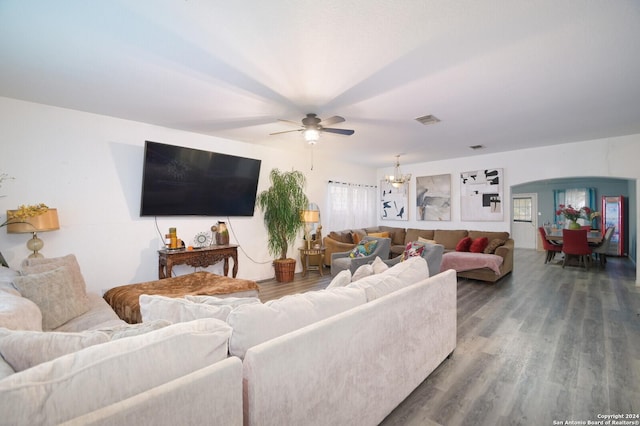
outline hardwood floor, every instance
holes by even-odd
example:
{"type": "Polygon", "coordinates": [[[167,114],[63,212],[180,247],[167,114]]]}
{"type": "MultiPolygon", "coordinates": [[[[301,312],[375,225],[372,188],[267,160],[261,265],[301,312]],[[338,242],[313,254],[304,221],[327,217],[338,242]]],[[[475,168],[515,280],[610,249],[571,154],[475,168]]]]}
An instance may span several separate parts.
{"type": "MultiPolygon", "coordinates": [[[[640,414],[640,290],[635,285],[635,268],[628,259],[610,258],[604,270],[594,267],[589,271],[575,267],[562,268],[557,264],[544,264],[544,252],[516,249],[514,272],[494,285],[463,279],[458,279],[458,345],[452,356],[441,364],[418,388],[383,421],[382,425],[551,425],[556,421],[599,421],[598,415],[617,414],[640,414]]],[[[261,298],[266,301],[287,294],[325,288],[331,279],[327,272],[322,280],[316,271],[306,278],[297,277],[293,283],[260,282],[261,298]]],[[[640,421],[637,417],[626,420],[640,421]]]]}

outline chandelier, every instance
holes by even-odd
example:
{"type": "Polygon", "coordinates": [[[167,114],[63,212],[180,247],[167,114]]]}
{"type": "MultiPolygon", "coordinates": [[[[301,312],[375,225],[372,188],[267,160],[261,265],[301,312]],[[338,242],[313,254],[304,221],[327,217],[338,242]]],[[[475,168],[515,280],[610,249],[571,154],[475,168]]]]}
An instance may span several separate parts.
{"type": "Polygon", "coordinates": [[[406,183],[410,181],[411,177],[411,174],[403,175],[400,170],[399,159],[400,155],[396,155],[396,164],[394,170],[394,175],[385,175],[385,181],[393,186],[393,187],[398,188],[402,186],[406,183]]]}

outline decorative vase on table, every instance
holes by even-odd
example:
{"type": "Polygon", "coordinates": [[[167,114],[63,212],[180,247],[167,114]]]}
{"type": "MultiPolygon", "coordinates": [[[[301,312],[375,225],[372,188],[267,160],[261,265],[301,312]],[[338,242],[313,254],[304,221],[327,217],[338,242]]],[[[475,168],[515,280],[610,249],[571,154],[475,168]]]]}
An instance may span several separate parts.
{"type": "Polygon", "coordinates": [[[581,229],[581,225],[574,220],[570,221],[570,222],[568,226],[568,229],[574,230],[578,230],[581,229]]]}

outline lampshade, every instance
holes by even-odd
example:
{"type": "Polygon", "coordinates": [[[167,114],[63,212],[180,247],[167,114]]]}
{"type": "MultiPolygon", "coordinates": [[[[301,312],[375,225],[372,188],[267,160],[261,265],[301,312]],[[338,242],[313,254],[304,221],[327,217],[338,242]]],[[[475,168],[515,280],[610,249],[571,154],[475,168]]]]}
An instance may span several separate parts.
{"type": "MultiPolygon", "coordinates": [[[[7,223],[7,233],[32,233],[33,235],[31,239],[27,241],[27,248],[33,252],[29,257],[32,258],[39,258],[44,257],[38,252],[43,248],[44,244],[42,240],[37,235],[38,232],[43,232],[57,230],[59,229],[59,225],[57,209],[49,209],[41,214],[22,219],[16,219],[20,221],[7,223]]],[[[11,217],[15,215],[16,210],[9,210],[6,217],[11,217]]]]}
{"type": "Polygon", "coordinates": [[[302,220],[303,222],[308,223],[318,223],[320,219],[320,214],[319,210],[304,210],[301,212],[302,220]]]}
{"type": "MultiPolygon", "coordinates": [[[[59,229],[59,224],[57,210],[49,208],[46,212],[39,215],[30,217],[20,221],[7,224],[7,233],[26,233],[43,232],[57,230],[59,229]]],[[[8,210],[6,215],[9,217],[18,210],[8,210]]]]}

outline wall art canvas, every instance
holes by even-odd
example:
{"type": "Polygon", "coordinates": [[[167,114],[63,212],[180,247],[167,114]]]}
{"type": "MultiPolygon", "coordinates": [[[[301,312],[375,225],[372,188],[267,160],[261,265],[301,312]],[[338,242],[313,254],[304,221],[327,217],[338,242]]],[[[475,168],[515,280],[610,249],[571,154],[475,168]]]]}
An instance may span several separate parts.
{"type": "Polygon", "coordinates": [[[425,176],[416,178],[416,219],[426,221],[451,221],[451,174],[440,174],[442,175],[425,176]]]}
{"type": "Polygon", "coordinates": [[[397,188],[383,180],[380,185],[381,195],[381,218],[384,220],[408,220],[408,202],[409,184],[408,182],[397,188]]]}
{"type": "Polygon", "coordinates": [[[461,197],[461,221],[502,221],[504,217],[503,206],[503,169],[488,169],[460,173],[461,197]]]}

